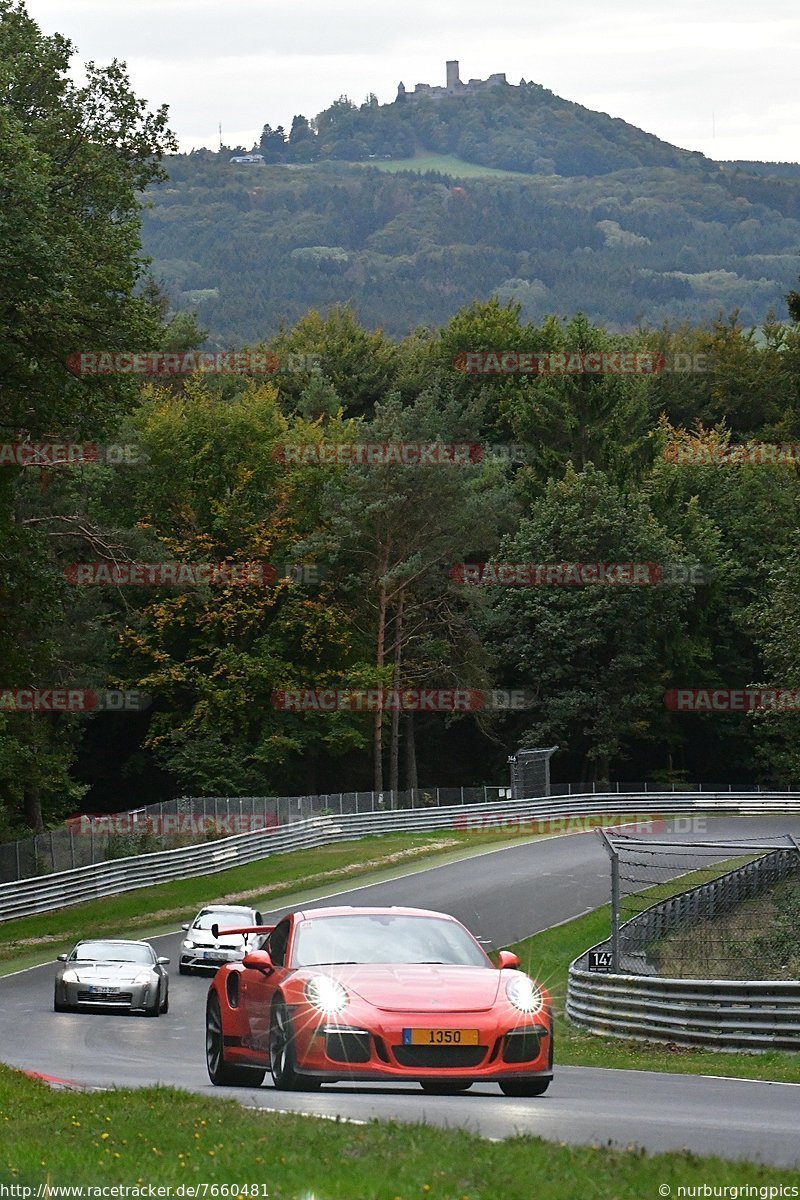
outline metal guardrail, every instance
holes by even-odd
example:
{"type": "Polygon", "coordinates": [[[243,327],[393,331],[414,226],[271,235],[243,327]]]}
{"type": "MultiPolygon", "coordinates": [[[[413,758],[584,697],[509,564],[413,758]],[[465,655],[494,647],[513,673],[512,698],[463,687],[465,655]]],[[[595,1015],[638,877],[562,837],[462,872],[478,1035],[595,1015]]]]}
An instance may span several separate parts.
{"type": "Polygon", "coordinates": [[[58,872],[146,852],[173,849],[266,827],[295,823],[318,815],[364,813],[400,808],[421,808],[500,801],[511,798],[511,786],[482,785],[378,792],[345,792],[305,796],[184,796],[119,813],[77,817],[56,828],[18,840],[0,844],[0,884],[52,872],[58,872]]]}
{"type": "Polygon", "coordinates": [[[631,1039],[730,1049],[763,1049],[800,1050],[800,982],[766,981],[706,981],[623,975],[598,976],[576,969],[574,963],[570,970],[567,1011],[570,1020],[593,1033],[631,1039]]]}
{"type": "MultiPolygon", "coordinates": [[[[291,824],[317,815],[363,813],[393,809],[443,807],[501,802],[512,799],[512,786],[479,785],[475,786],[434,787],[382,792],[344,792],[305,796],[185,796],[98,818],[76,818],[59,827],[15,841],[0,843],[0,884],[52,872],[60,872],[116,858],[196,844],[265,826],[291,824]]],[[[756,786],[734,789],[732,785],[632,783],[597,784],[551,783],[545,774],[541,786],[517,790],[517,798],[582,797],[587,795],[704,794],[776,792],[756,786]]],[[[797,791],[790,787],[785,794],[797,791]]]]}
{"type": "MultiPolygon", "coordinates": [[[[574,1024],[600,1035],[730,1049],[765,1049],[800,1050],[800,981],[693,979],[670,978],[652,974],[598,973],[587,970],[589,954],[611,952],[612,939],[605,940],[575,959],[569,968],[566,1015],[574,1024]]],[[[634,954],[672,930],[683,928],[721,913],[800,870],[800,862],[797,849],[778,849],[708,882],[653,905],[620,928],[620,956],[634,954]]]]}
{"type": "Polygon", "coordinates": [[[645,827],[667,814],[746,815],[783,814],[800,815],[800,794],[753,792],[685,795],[668,792],[628,795],[624,805],[615,793],[415,809],[403,809],[313,817],[287,825],[240,834],[198,845],[118,859],[0,885],[0,922],[38,912],[44,912],[167,881],[201,876],[284,852],[391,832],[448,829],[559,833],[580,827],[582,817],[600,817],[607,823],[618,815],[642,814],[645,827]]]}

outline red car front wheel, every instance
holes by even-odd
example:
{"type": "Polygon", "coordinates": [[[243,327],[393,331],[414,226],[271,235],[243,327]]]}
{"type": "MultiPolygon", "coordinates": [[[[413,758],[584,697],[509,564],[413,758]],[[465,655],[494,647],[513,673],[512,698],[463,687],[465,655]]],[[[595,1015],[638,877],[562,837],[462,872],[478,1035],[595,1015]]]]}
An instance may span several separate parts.
{"type": "Polygon", "coordinates": [[[543,1095],[547,1090],[551,1081],[550,1079],[534,1080],[503,1081],[499,1085],[504,1095],[515,1097],[534,1097],[543,1095]]]}
{"type": "Polygon", "coordinates": [[[293,1031],[289,1012],[286,1006],[281,1000],[277,1000],[272,1009],[269,1039],[270,1061],[270,1070],[275,1088],[279,1090],[318,1090],[321,1086],[321,1080],[298,1072],[296,1066],[293,1031]]]}

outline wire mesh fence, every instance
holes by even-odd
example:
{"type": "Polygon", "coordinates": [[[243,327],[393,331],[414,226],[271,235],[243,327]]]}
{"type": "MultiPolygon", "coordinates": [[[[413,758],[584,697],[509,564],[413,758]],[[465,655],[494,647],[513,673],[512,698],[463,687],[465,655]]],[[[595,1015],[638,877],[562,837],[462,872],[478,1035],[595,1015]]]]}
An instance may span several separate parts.
{"type": "Polygon", "coordinates": [[[655,975],[675,979],[797,980],[800,976],[800,845],[788,834],[762,842],[735,840],[656,841],[617,836],[604,837],[611,857],[612,929],[606,957],[594,960],[606,969],[625,974],[655,975]]]}
{"type": "MultiPolygon", "coordinates": [[[[27,838],[0,844],[0,884],[143,853],[177,848],[251,831],[287,825],[311,817],[403,809],[418,809],[512,801],[513,795],[513,786],[493,785],[418,788],[396,792],[352,791],[309,796],[183,797],[146,806],[123,813],[78,817],[61,826],[27,838]]],[[[543,759],[537,766],[538,775],[524,780],[528,797],[549,796],[556,800],[572,796],[706,793],[777,794],[774,788],[674,783],[550,783],[543,759]]]]}
{"type": "Polygon", "coordinates": [[[24,839],[0,845],[0,884],[134,855],[170,849],[221,839],[236,834],[286,826],[316,816],[356,814],[394,810],[478,804],[510,798],[510,788],[484,785],[473,787],[440,787],[393,792],[342,792],[312,796],[204,797],[182,797],[122,813],[78,816],[58,828],[24,839]]]}

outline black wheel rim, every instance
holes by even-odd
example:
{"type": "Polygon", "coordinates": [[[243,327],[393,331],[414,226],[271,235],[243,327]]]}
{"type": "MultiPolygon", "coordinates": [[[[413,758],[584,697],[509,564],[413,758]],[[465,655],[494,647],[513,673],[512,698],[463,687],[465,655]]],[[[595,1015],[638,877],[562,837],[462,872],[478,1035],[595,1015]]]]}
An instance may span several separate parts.
{"type": "Polygon", "coordinates": [[[207,1060],[210,1076],[215,1076],[219,1071],[222,1060],[222,1032],[219,1005],[211,1004],[207,1012],[206,1047],[207,1060]]]}
{"type": "Polygon", "coordinates": [[[288,1053],[288,1030],[286,1013],[281,1005],[274,1010],[270,1033],[270,1068],[273,1079],[280,1079],[286,1074],[288,1053]]]}

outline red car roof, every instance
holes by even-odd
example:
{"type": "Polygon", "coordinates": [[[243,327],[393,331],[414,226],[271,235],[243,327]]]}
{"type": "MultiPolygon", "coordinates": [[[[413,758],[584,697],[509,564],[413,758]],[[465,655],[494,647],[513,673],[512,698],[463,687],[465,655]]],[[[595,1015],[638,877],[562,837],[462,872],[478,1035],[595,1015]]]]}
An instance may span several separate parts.
{"type": "Polygon", "coordinates": [[[296,910],[293,915],[299,919],[305,920],[335,916],[364,915],[377,915],[390,916],[395,915],[438,918],[460,923],[452,915],[432,910],[400,906],[330,906],[320,908],[296,910]]]}

